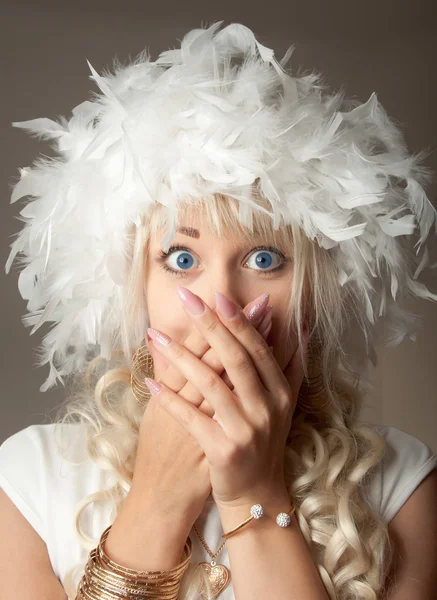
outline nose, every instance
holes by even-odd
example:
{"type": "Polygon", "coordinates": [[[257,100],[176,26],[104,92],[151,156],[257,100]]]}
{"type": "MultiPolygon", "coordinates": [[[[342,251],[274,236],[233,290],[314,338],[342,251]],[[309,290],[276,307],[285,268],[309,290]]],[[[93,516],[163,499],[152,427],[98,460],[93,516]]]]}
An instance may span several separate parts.
{"type": "MultiPolygon", "coordinates": [[[[216,311],[216,297],[214,292],[217,291],[236,304],[240,307],[243,308],[245,304],[243,304],[244,300],[241,288],[238,290],[236,285],[223,285],[223,282],[213,281],[211,286],[210,284],[206,290],[195,291],[199,296],[212,310],[216,311]]],[[[250,298],[246,301],[249,302],[250,298]]]]}

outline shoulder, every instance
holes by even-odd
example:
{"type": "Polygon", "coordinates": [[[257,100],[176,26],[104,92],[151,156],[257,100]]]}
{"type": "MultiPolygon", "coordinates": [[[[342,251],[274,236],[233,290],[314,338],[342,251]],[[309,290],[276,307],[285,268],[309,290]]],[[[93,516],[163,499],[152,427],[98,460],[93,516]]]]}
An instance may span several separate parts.
{"type": "Polygon", "coordinates": [[[426,600],[437,597],[437,572],[435,568],[437,560],[437,472],[434,468],[425,478],[409,497],[388,525],[388,529],[393,550],[393,558],[387,580],[387,586],[395,592],[387,598],[405,597],[426,600]]]}
{"type": "Polygon", "coordinates": [[[90,461],[86,462],[84,437],[79,425],[71,424],[56,427],[56,424],[36,424],[27,427],[9,436],[0,446],[0,486],[43,539],[47,541],[47,524],[57,496],[63,495],[63,502],[68,502],[66,497],[77,488],[77,481],[86,480],[87,470],[93,467],[90,461]]]}
{"type": "Polygon", "coordinates": [[[43,460],[47,466],[66,459],[76,462],[86,460],[84,431],[79,424],[69,424],[63,425],[52,423],[49,424],[35,424],[22,429],[8,437],[0,446],[0,467],[7,470],[10,468],[9,459],[12,458],[16,467],[23,460],[26,464],[43,460]]]}
{"type": "Polygon", "coordinates": [[[398,428],[387,425],[365,423],[380,434],[385,442],[385,454],[372,479],[370,492],[384,522],[389,523],[420,484],[437,466],[437,457],[433,449],[420,439],[409,433],[398,428]]]}

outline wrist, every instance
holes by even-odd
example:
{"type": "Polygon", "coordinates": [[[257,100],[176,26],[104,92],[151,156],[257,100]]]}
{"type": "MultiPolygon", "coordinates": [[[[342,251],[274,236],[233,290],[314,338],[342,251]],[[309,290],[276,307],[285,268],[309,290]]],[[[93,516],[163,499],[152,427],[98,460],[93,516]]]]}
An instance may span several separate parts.
{"type": "Polygon", "coordinates": [[[144,488],[132,486],[123,504],[122,509],[141,527],[142,523],[146,524],[154,523],[157,530],[164,528],[170,533],[177,537],[183,536],[187,537],[190,531],[195,518],[192,522],[188,511],[177,505],[177,503],[172,504],[165,502],[150,491],[144,491],[144,488]]]}
{"type": "Polygon", "coordinates": [[[122,504],[105,542],[105,551],[111,560],[125,567],[137,570],[164,570],[172,568],[181,563],[184,547],[190,532],[190,526],[176,515],[168,514],[159,510],[156,504],[129,493],[122,504]]]}
{"type": "Polygon", "coordinates": [[[250,516],[250,509],[255,504],[261,504],[264,511],[264,515],[275,520],[278,513],[283,512],[287,512],[291,509],[292,505],[289,494],[285,485],[274,488],[260,488],[245,497],[229,502],[221,502],[216,500],[216,502],[223,525],[237,526],[241,520],[243,520],[250,516]]]}

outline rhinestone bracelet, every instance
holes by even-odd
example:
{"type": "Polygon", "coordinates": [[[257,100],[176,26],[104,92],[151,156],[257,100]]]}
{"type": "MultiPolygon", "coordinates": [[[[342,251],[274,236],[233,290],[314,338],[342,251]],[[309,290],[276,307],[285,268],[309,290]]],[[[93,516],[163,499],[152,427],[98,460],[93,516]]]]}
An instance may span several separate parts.
{"type": "MultiPolygon", "coordinates": [[[[261,504],[254,504],[250,510],[250,516],[244,521],[234,529],[229,532],[224,534],[222,538],[226,540],[247,525],[253,519],[259,519],[264,516],[264,510],[261,504]]],[[[276,518],[276,523],[281,527],[288,527],[291,522],[291,516],[294,512],[296,508],[294,505],[287,513],[283,512],[279,513],[276,518]]]]}

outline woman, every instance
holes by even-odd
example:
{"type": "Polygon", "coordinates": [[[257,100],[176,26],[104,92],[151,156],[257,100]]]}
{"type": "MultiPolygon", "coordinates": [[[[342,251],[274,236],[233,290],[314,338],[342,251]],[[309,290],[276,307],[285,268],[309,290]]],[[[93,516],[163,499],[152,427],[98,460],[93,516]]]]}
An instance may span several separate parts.
{"type": "Polygon", "coordinates": [[[329,95],[316,74],[294,77],[282,70],[291,52],[279,63],[245,26],[219,24],[187,33],[179,49],[162,53],[155,63],[144,53],[133,63],[100,77],[89,65],[102,94],[74,109],[71,121],[38,120],[14,124],[56,141],[62,159],[40,159],[32,169],[23,169],[11,200],[30,195],[34,198],[21,212],[26,225],[13,244],[7,270],[18,252],[26,255],[19,282],[21,295],[29,300],[27,322],[35,330],[48,320],[56,324],[44,338],[40,362],[51,366],[43,391],[67,376],[74,386],[52,425],[31,426],[8,439],[1,448],[1,557],[3,595],[61,598],[245,598],[370,599],[428,598],[437,593],[434,501],[437,458],[423,442],[396,429],[361,423],[358,417],[364,391],[367,358],[375,364],[376,324],[381,325],[381,341],[393,345],[412,335],[416,320],[400,304],[406,293],[437,300],[417,278],[429,260],[425,240],[437,216],[422,187],[429,174],[419,163],[423,155],[408,157],[402,137],[373,95],[365,105],[345,100],[341,93],[329,95]],[[410,250],[416,219],[420,236],[417,253],[410,250]],[[354,334],[354,354],[347,353],[347,337],[354,334]]]}

